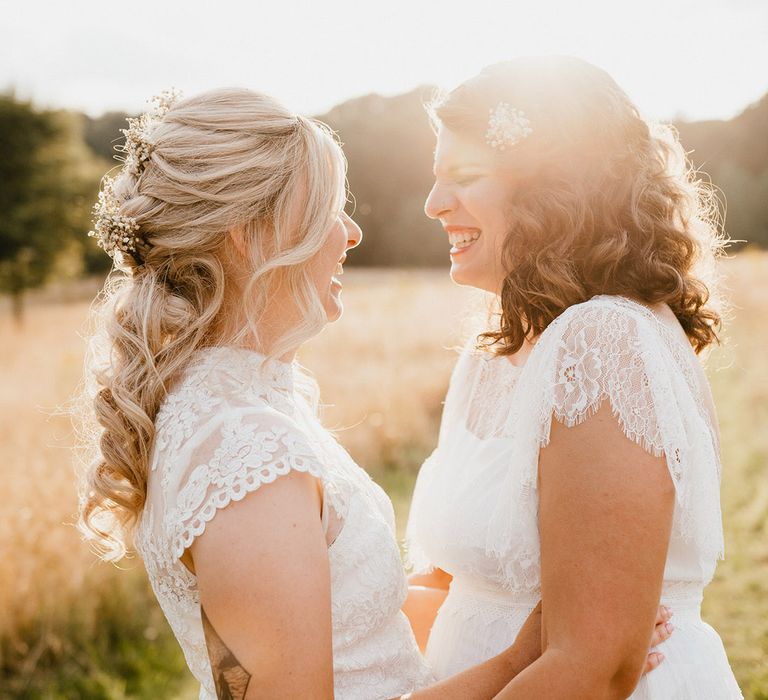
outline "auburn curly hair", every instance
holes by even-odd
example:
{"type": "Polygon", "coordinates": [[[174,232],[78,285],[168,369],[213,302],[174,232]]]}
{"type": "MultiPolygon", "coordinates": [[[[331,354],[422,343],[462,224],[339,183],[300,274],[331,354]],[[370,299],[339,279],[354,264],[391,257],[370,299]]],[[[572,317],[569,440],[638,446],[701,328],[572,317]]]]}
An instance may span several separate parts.
{"type": "Polygon", "coordinates": [[[721,318],[712,301],[714,260],[726,241],[720,225],[719,209],[712,190],[691,167],[673,127],[648,123],[625,93],[606,72],[582,60],[568,57],[523,57],[491,66],[428,105],[433,124],[484,144],[489,112],[501,101],[523,111],[533,127],[533,134],[499,156],[515,176],[508,209],[508,232],[503,248],[504,279],[500,295],[499,328],[481,334],[480,340],[500,354],[514,354],[527,338],[538,336],[565,309],[599,294],[627,296],[649,304],[666,302],[677,317],[697,353],[718,339],[721,318]]]}

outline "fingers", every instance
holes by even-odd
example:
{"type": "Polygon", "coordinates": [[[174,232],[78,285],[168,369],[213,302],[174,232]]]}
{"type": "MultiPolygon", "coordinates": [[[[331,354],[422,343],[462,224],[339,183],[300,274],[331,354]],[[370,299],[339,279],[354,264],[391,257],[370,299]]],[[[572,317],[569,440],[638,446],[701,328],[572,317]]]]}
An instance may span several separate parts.
{"type": "MultiPolygon", "coordinates": [[[[672,616],[672,611],[665,606],[661,605],[658,609],[655,625],[651,640],[651,647],[655,647],[668,639],[674,631],[674,625],[669,621],[672,616]]],[[[648,654],[643,672],[647,673],[658,667],[664,661],[664,656],[661,652],[653,651],[648,654]]]]}
{"type": "Polygon", "coordinates": [[[658,615],[661,619],[660,621],[668,622],[671,618],[673,616],[673,612],[671,608],[666,605],[660,605],[658,611],[658,615]]]}
{"type": "Polygon", "coordinates": [[[660,623],[669,621],[672,615],[672,611],[668,607],[664,605],[659,605],[657,611],[657,615],[655,620],[655,624],[659,625],[660,623]]]}
{"type": "Polygon", "coordinates": [[[649,654],[646,660],[646,664],[643,673],[648,673],[656,668],[661,664],[664,659],[664,655],[659,652],[654,652],[649,654]]]}
{"type": "Polygon", "coordinates": [[[651,648],[658,645],[669,638],[674,630],[674,626],[670,621],[656,625],[651,638],[651,648]]]}
{"type": "Polygon", "coordinates": [[[672,616],[672,611],[665,606],[660,606],[658,610],[656,621],[651,640],[651,647],[656,646],[670,637],[674,629],[674,625],[669,621],[672,616]]]}

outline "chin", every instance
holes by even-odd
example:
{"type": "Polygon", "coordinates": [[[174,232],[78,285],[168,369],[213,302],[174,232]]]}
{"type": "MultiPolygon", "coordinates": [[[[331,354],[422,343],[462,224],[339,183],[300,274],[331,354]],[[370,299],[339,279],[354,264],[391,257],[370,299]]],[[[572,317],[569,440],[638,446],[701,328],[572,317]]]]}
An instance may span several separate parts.
{"type": "Polygon", "coordinates": [[[462,287],[469,287],[493,294],[498,294],[502,286],[494,284],[494,278],[488,274],[488,268],[480,265],[451,265],[451,279],[457,284],[462,287]]]}
{"type": "Polygon", "coordinates": [[[481,276],[473,273],[471,269],[461,266],[452,265],[450,272],[450,276],[453,282],[461,286],[475,287],[481,289],[485,288],[480,283],[481,276]]]}
{"type": "Polygon", "coordinates": [[[340,300],[332,300],[329,304],[325,306],[326,317],[328,324],[336,321],[342,316],[343,312],[343,306],[340,300]]]}

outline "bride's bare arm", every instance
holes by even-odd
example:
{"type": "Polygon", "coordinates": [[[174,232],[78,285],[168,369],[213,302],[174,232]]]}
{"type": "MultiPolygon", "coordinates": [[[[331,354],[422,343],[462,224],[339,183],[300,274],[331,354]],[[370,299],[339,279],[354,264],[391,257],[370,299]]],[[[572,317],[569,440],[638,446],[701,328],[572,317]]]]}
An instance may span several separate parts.
{"type": "MultiPolygon", "coordinates": [[[[326,699],[333,697],[333,671],[329,565],[325,538],[320,521],[320,496],[317,482],[307,474],[291,473],[221,510],[192,545],[183,560],[197,574],[204,629],[218,696],[248,700],[252,697],[294,697],[326,699]]],[[[538,666],[541,640],[540,614],[537,610],[525,625],[514,645],[498,656],[438,684],[413,693],[414,700],[490,698],[505,688],[515,690],[508,680],[523,677],[538,666]]],[[[599,620],[615,610],[608,599],[596,595],[589,600],[588,620],[599,620]]],[[[566,616],[567,625],[546,627],[549,648],[556,649],[552,639],[567,639],[571,629],[580,629],[566,616]]],[[[554,598],[551,590],[555,576],[544,566],[545,601],[554,598]]],[[[555,550],[542,530],[542,557],[545,562],[555,550]]],[[[633,612],[621,629],[643,629],[643,624],[633,612]]],[[[652,627],[658,592],[656,587],[648,625],[652,627]]],[[[649,640],[646,635],[641,651],[640,668],[645,658],[649,640]]],[[[649,523],[659,520],[658,511],[650,508],[649,523]]],[[[537,694],[524,692],[510,697],[531,697],[537,694]]],[[[649,559],[642,551],[638,551],[639,562],[649,559]]],[[[567,599],[567,590],[558,593],[567,599]]],[[[645,605],[646,598],[635,597],[645,605]]]]}
{"type": "Polygon", "coordinates": [[[427,573],[417,573],[411,574],[408,578],[409,586],[425,587],[438,589],[447,591],[452,580],[452,575],[439,568],[436,568],[427,573]]]}
{"type": "Polygon", "coordinates": [[[204,630],[218,697],[241,700],[296,697],[325,700],[333,697],[333,669],[329,562],[326,542],[320,519],[320,496],[316,480],[307,473],[291,472],[219,511],[191,546],[192,565],[197,576],[204,630]]]}
{"type": "Polygon", "coordinates": [[[671,527],[675,491],[663,457],[654,457],[626,437],[606,402],[597,413],[578,426],[567,428],[553,420],[550,445],[541,451],[539,466],[539,524],[541,543],[543,618],[542,656],[519,675],[497,696],[506,699],[541,697],[574,700],[626,698],[632,692],[644,668],[657,610],[671,527]]]}
{"type": "MultiPolygon", "coordinates": [[[[412,574],[409,578],[408,596],[403,606],[403,611],[409,620],[421,652],[425,651],[431,629],[433,625],[438,611],[445,599],[452,576],[441,569],[437,568],[426,574],[412,574]]],[[[658,606],[654,630],[649,646],[653,648],[670,637],[673,628],[667,625],[671,617],[671,612],[663,606],[658,606]]],[[[663,660],[663,655],[657,652],[648,652],[642,672],[647,673],[655,669],[663,660]]],[[[525,653],[525,658],[538,658],[531,653],[525,653]]],[[[536,616],[541,608],[537,607],[532,616],[536,616]]],[[[526,631],[531,627],[528,623],[522,630],[526,631]]],[[[538,649],[538,639],[534,644],[538,649]]],[[[531,623],[533,617],[527,621],[531,623]]]]}
{"type": "Polygon", "coordinates": [[[529,616],[520,631],[513,645],[498,655],[481,664],[477,665],[427,688],[414,692],[408,696],[412,700],[486,700],[492,698],[506,686],[508,682],[537,659],[541,651],[541,604],[539,604],[529,616]]]}
{"type": "MultiPolygon", "coordinates": [[[[320,522],[320,498],[314,478],[294,471],[218,512],[182,559],[195,572],[200,593],[201,615],[218,698],[240,699],[296,697],[327,700],[333,698],[333,671],[329,565],[327,546],[320,522]]],[[[490,698],[539,654],[540,626],[538,611],[530,617],[514,646],[493,659],[413,695],[414,700],[490,698]]]]}
{"type": "MultiPolygon", "coordinates": [[[[502,653],[486,662],[476,666],[423,690],[411,694],[411,700],[488,700],[493,698],[507,686],[510,681],[538,659],[541,653],[541,603],[539,603],[529,616],[520,631],[513,645],[502,653]]],[[[667,611],[660,606],[657,613],[655,628],[649,645],[654,646],[669,638],[671,633],[664,624],[669,618],[667,611]]],[[[663,660],[659,653],[649,653],[645,659],[644,672],[649,672],[656,668],[663,660]]]]}
{"type": "Polygon", "coordinates": [[[425,651],[429,635],[437,614],[446,596],[452,576],[441,569],[437,568],[427,574],[411,574],[408,579],[408,595],[402,609],[409,620],[417,642],[421,651],[425,651]]]}

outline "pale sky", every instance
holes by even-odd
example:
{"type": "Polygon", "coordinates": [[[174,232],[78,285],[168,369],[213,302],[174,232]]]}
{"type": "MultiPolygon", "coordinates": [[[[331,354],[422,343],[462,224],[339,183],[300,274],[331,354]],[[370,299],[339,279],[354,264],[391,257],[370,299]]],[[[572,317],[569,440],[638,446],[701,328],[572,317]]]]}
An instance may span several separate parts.
{"type": "Polygon", "coordinates": [[[17,95],[43,106],[77,108],[94,116],[111,109],[140,112],[149,97],[172,85],[188,95],[213,87],[241,85],[269,93],[299,112],[317,114],[346,99],[373,92],[389,95],[405,92],[423,83],[451,87],[487,64],[522,54],[571,54],[595,63],[611,73],[647,115],[658,118],[729,118],[768,92],[768,0],[537,0],[494,2],[486,0],[270,0],[130,0],[118,4],[109,0],[0,0],[0,89],[15,88],[17,95]]]}

